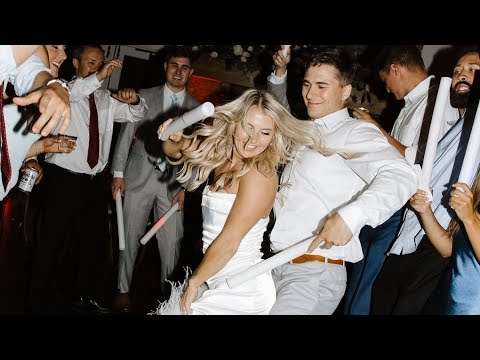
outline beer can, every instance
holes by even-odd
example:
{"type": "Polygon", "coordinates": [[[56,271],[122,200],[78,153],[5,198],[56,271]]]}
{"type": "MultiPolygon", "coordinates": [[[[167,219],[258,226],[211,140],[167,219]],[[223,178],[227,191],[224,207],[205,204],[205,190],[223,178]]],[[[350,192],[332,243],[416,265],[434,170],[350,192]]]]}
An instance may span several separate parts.
{"type": "Polygon", "coordinates": [[[25,171],[22,177],[18,188],[25,192],[31,192],[32,189],[35,184],[36,179],[38,175],[38,171],[34,168],[28,167],[25,171]]]}

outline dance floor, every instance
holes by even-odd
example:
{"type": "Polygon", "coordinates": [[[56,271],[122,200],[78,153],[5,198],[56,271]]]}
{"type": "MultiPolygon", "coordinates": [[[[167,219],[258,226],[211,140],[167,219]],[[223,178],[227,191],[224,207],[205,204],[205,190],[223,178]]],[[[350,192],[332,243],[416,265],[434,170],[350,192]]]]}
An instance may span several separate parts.
{"type": "MultiPolygon", "coordinates": [[[[30,196],[28,203],[25,203],[25,195],[15,188],[4,200],[4,212],[1,225],[0,248],[0,314],[29,314],[26,300],[31,268],[31,254],[35,241],[35,223],[37,218],[38,208],[34,191],[30,196]]],[[[149,241],[145,246],[141,245],[137,258],[131,286],[132,302],[132,314],[140,315],[148,313],[156,308],[161,297],[160,286],[160,260],[156,241],[149,241]]],[[[185,275],[184,267],[195,268],[201,259],[201,216],[200,201],[201,193],[194,192],[187,195],[185,206],[185,232],[178,266],[171,279],[178,281],[183,280],[185,275]]],[[[119,254],[115,206],[113,200],[110,204],[109,218],[110,222],[109,243],[110,252],[105,262],[106,277],[112,280],[107,291],[110,295],[106,302],[106,306],[111,307],[116,287],[119,254]]],[[[153,225],[151,221],[146,230],[153,225]]]]}

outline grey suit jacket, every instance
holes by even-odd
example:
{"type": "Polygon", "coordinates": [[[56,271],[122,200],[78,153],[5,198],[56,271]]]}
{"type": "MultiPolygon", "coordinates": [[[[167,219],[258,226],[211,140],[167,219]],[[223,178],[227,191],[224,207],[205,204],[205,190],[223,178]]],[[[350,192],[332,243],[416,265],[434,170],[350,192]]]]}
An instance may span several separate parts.
{"type": "MultiPolygon", "coordinates": [[[[173,115],[165,112],[164,114],[163,107],[164,85],[151,88],[139,90],[139,96],[143,97],[148,105],[149,109],[144,119],[138,122],[122,124],[116,144],[113,158],[111,171],[123,171],[125,183],[125,187],[127,191],[141,190],[152,176],[157,176],[158,181],[165,181],[171,184],[172,190],[178,190],[179,186],[175,179],[177,169],[168,163],[167,169],[163,174],[159,171],[154,173],[155,165],[159,157],[165,157],[161,148],[161,142],[158,138],[157,132],[158,126],[173,115]],[[132,148],[131,145],[135,135],[135,139],[132,148]]],[[[181,111],[186,111],[196,107],[201,104],[187,92],[181,111]]]]}
{"type": "Polygon", "coordinates": [[[285,81],[284,83],[280,84],[275,84],[270,81],[267,81],[267,86],[268,90],[269,90],[276,95],[278,99],[282,104],[289,112],[291,111],[287,97],[287,82],[285,81]]]}

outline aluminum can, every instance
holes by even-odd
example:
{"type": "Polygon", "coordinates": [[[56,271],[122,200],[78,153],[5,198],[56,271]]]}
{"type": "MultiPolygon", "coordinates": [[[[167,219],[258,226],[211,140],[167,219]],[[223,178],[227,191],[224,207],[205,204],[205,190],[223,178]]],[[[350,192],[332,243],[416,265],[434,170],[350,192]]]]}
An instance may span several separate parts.
{"type": "Polygon", "coordinates": [[[35,184],[36,179],[38,175],[38,171],[34,168],[28,167],[23,174],[18,188],[25,192],[31,192],[32,189],[35,184]]]}

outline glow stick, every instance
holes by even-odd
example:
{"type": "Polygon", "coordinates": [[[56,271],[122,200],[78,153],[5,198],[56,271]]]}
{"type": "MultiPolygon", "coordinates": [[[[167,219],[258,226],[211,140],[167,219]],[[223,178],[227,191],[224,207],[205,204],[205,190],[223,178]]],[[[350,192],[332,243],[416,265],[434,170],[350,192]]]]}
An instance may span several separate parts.
{"type": "Polygon", "coordinates": [[[121,191],[118,189],[115,195],[116,204],[117,222],[118,230],[119,250],[122,251],[125,249],[125,240],[124,229],[123,210],[121,194],[121,191]]]}
{"type": "Polygon", "coordinates": [[[210,102],[206,102],[201,105],[185,113],[174,120],[162,134],[159,138],[163,141],[168,140],[169,136],[189,126],[210,116],[214,113],[214,105],[210,102]]]}
{"type": "Polygon", "coordinates": [[[480,101],[476,113],[473,126],[471,132],[466,150],[465,156],[463,161],[461,170],[459,176],[458,182],[463,182],[470,186],[472,185],[478,166],[477,160],[480,155],[480,101]]]}
{"type": "Polygon", "coordinates": [[[290,45],[283,45],[283,47],[282,52],[284,57],[286,58],[288,53],[288,49],[292,46],[290,45]]]}
{"type": "MultiPolygon", "coordinates": [[[[308,248],[316,236],[313,236],[294,245],[288,248],[287,248],[273,256],[254,265],[241,272],[225,280],[229,288],[233,288],[245,282],[288,262],[302,255],[306,254],[308,248]]],[[[324,240],[319,246],[320,247],[324,244],[324,240]]]]}
{"type": "Polygon", "coordinates": [[[433,198],[429,188],[438,142],[441,136],[444,124],[444,116],[446,105],[449,100],[449,96],[452,78],[446,77],[442,77],[439,86],[439,88],[432,117],[426,145],[424,158],[422,166],[422,171],[425,179],[419,181],[419,188],[423,190],[427,193],[427,197],[431,200],[433,198]]]}
{"type": "Polygon", "coordinates": [[[177,201],[164,215],[163,215],[147,233],[140,239],[140,243],[144,245],[150,240],[150,239],[168,220],[178,209],[179,205],[177,201]]]}

